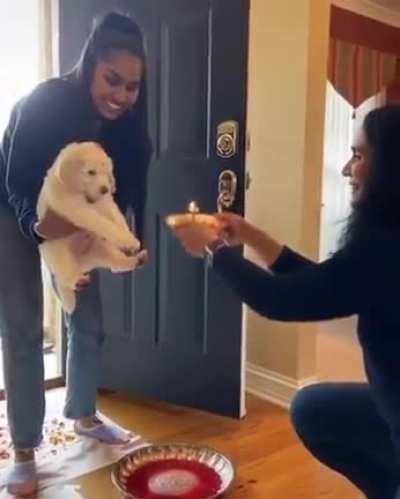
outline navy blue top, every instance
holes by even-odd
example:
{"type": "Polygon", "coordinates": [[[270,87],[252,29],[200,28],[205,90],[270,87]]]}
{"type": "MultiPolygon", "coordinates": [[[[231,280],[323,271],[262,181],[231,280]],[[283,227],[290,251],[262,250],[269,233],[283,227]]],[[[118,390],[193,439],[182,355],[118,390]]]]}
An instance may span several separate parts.
{"type": "Polygon", "coordinates": [[[95,141],[99,142],[113,160],[117,191],[116,200],[120,208],[124,211],[130,206],[135,214],[138,238],[142,239],[147,185],[147,173],[151,152],[151,145],[147,131],[147,117],[141,115],[144,111],[132,111],[115,121],[102,120],[94,111],[90,100],[72,76],[48,80],[38,85],[30,94],[19,101],[12,111],[9,123],[0,146],[0,205],[14,209],[23,235],[37,242],[41,242],[32,229],[36,219],[36,206],[39,193],[46,173],[63,147],[72,142],[95,141]]]}
{"type": "Polygon", "coordinates": [[[400,315],[399,311],[400,297],[400,231],[371,231],[369,236],[336,253],[333,257],[320,264],[315,263],[286,248],[268,273],[230,249],[221,249],[214,257],[214,267],[234,289],[243,301],[260,314],[274,320],[285,321],[320,321],[358,314],[358,335],[363,350],[366,372],[378,410],[389,425],[395,447],[400,458],[400,315]]]}

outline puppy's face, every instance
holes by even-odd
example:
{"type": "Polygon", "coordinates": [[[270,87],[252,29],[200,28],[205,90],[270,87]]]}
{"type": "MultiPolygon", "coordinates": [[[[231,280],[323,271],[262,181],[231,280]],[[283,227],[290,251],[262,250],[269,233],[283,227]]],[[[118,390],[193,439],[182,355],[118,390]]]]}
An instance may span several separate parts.
{"type": "Polygon", "coordinates": [[[115,193],[115,181],[113,175],[113,168],[112,161],[98,145],[93,143],[82,143],[80,144],[73,144],[64,149],[60,155],[57,170],[57,174],[62,183],[73,193],[80,194],[90,203],[95,203],[105,196],[115,193]]]}

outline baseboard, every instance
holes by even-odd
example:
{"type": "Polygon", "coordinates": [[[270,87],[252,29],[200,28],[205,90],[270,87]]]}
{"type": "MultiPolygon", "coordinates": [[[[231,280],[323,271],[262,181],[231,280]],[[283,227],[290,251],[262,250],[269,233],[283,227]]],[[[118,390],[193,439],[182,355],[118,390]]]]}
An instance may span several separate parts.
{"type": "Polygon", "coordinates": [[[312,384],[316,382],[316,378],[311,377],[298,380],[280,374],[251,363],[247,363],[246,374],[246,390],[247,392],[285,408],[289,408],[292,399],[299,390],[305,386],[312,384]]]}

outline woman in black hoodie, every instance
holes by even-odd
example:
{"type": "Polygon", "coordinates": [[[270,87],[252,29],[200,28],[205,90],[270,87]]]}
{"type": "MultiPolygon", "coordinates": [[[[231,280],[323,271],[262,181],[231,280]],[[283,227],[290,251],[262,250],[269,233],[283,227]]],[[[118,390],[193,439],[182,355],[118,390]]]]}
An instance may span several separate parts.
{"type": "Polygon", "coordinates": [[[343,474],[365,493],[368,499],[396,499],[400,497],[400,316],[399,312],[400,272],[400,106],[389,106],[371,112],[365,119],[362,133],[354,146],[352,158],[343,170],[344,176],[349,177],[353,192],[353,207],[340,250],[331,258],[319,264],[311,261],[273,240],[270,236],[234,214],[219,215],[223,231],[230,244],[246,244],[254,249],[269,268],[267,272],[226,247],[218,230],[192,227],[181,229],[178,234],[188,251],[194,255],[213,254],[213,267],[233,288],[242,300],[263,316],[280,321],[319,321],[354,315],[359,315],[358,333],[363,352],[368,383],[342,383],[313,385],[301,391],[292,404],[292,420],[298,434],[312,454],[326,465],[343,474]]]}
{"type": "MultiPolygon", "coordinates": [[[[145,53],[141,31],[132,19],[112,12],[95,24],[74,70],[66,76],[49,80],[41,84],[15,106],[1,144],[0,155],[0,226],[2,237],[0,248],[0,316],[9,422],[16,458],[8,477],[8,490],[14,494],[32,494],[37,487],[34,450],[41,442],[45,404],[44,393],[42,325],[43,320],[42,287],[38,245],[45,239],[61,237],[74,232],[76,228],[50,211],[41,221],[36,219],[36,203],[45,174],[62,148],[72,142],[95,141],[101,144],[114,162],[117,190],[116,199],[122,211],[131,208],[135,216],[136,233],[142,241],[147,172],[152,148],[148,137],[145,74],[145,53]]],[[[69,343],[67,362],[67,392],[65,416],[75,420],[76,432],[110,444],[123,443],[128,435],[96,418],[96,398],[100,352],[104,336],[102,321],[98,276],[94,273],[84,284],[76,310],[68,319],[69,343]]]]}

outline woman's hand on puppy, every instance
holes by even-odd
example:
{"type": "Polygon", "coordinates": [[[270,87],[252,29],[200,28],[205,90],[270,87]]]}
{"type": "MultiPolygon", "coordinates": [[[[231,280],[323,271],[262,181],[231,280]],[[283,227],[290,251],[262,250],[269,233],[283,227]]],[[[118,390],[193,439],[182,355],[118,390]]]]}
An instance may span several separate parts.
{"type": "Polygon", "coordinates": [[[38,236],[46,240],[50,240],[63,238],[71,235],[80,230],[80,229],[70,222],[53,211],[54,210],[48,209],[43,218],[37,222],[34,226],[35,231],[38,236]]]}

